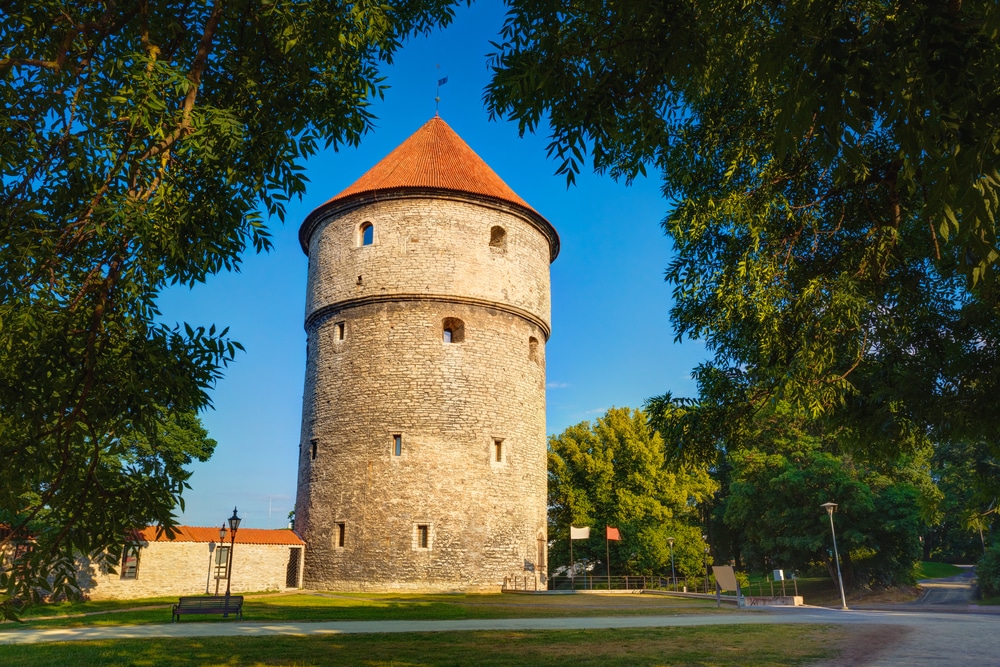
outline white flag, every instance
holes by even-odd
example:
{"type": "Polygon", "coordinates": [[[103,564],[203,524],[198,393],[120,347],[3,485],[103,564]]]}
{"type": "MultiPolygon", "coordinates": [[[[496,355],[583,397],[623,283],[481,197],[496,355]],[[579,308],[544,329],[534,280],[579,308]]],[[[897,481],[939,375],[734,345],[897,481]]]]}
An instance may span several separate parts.
{"type": "Polygon", "coordinates": [[[571,525],[570,528],[570,540],[583,539],[588,539],[590,534],[590,527],[584,527],[578,528],[571,525]]]}

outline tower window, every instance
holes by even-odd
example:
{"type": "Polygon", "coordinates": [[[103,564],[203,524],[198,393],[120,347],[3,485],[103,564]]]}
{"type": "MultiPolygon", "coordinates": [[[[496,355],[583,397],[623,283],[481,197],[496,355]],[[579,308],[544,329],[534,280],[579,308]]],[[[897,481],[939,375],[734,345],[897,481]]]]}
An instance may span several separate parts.
{"type": "Polygon", "coordinates": [[[345,523],[341,522],[336,524],[336,548],[344,548],[345,544],[345,534],[346,530],[345,523]]]}
{"type": "Polygon", "coordinates": [[[359,229],[359,245],[364,246],[372,245],[374,241],[374,228],[371,222],[364,222],[359,229]]]}
{"type": "Polygon", "coordinates": [[[529,344],[528,357],[530,361],[538,362],[538,352],[539,342],[537,338],[533,337],[529,337],[529,344]]]}
{"type": "Polygon", "coordinates": [[[343,341],[345,337],[345,321],[335,323],[335,339],[338,341],[343,341]]]}
{"type": "Polygon", "coordinates": [[[416,524],[415,545],[416,549],[430,549],[430,537],[429,524],[416,524]]]}
{"type": "Polygon", "coordinates": [[[318,439],[314,438],[310,440],[311,444],[311,456],[312,460],[315,460],[317,456],[318,439]]]}
{"type": "Polygon", "coordinates": [[[393,437],[393,456],[401,456],[402,443],[401,440],[401,434],[394,434],[393,437]]]}
{"type": "Polygon", "coordinates": [[[507,241],[506,240],[506,232],[504,228],[500,226],[494,226],[491,228],[489,245],[492,251],[502,252],[506,250],[507,241]]]}
{"type": "Polygon", "coordinates": [[[499,439],[494,439],[494,462],[499,463],[503,461],[503,440],[499,439]]]}
{"type": "Polygon", "coordinates": [[[463,321],[457,318],[449,318],[444,319],[442,324],[443,328],[443,341],[446,343],[459,343],[464,342],[465,334],[463,321]]]}

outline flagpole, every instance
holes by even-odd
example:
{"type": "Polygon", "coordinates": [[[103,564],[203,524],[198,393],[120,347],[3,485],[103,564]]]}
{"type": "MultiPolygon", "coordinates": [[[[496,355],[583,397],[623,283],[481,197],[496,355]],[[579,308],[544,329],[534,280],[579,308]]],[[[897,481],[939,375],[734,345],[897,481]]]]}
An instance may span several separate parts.
{"type": "Polygon", "coordinates": [[[607,526],[606,527],[606,559],[607,565],[608,589],[610,593],[611,587],[611,569],[610,560],[609,541],[610,543],[609,536],[607,526]]]}
{"type": "Polygon", "coordinates": [[[570,527],[570,543],[571,569],[570,571],[571,575],[571,590],[575,590],[575,562],[573,556],[573,549],[572,545],[573,541],[572,530],[572,524],[570,527]]]}

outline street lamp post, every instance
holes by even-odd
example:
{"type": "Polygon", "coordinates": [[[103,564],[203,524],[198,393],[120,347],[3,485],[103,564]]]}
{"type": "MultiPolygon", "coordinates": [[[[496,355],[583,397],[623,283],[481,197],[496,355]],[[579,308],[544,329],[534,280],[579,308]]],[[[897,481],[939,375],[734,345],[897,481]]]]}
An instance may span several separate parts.
{"type": "Polygon", "coordinates": [[[673,547],[675,540],[673,537],[669,537],[668,541],[670,549],[671,562],[672,584],[674,591],[676,591],[676,579],[674,558],[673,547]]]}
{"type": "Polygon", "coordinates": [[[705,593],[708,594],[709,592],[709,578],[710,578],[708,562],[708,557],[710,549],[707,544],[704,548],[704,563],[706,575],[705,580],[705,593]]]}
{"type": "Polygon", "coordinates": [[[833,516],[834,509],[838,506],[836,503],[828,502],[821,505],[827,512],[829,517],[833,542],[834,552],[839,586],[842,602],[842,610],[848,610],[844,589],[841,570],[839,560],[839,555],[837,547],[833,516]]]}
{"type": "Polygon", "coordinates": [[[224,617],[228,617],[228,612],[230,593],[233,553],[233,549],[235,541],[235,536],[239,527],[241,520],[238,516],[236,507],[235,506],[233,516],[227,520],[229,525],[231,542],[227,570],[227,577],[226,600],[225,606],[227,610],[224,614],[224,617]]]}
{"type": "MultiPolygon", "coordinates": [[[[226,535],[226,526],[224,522],[219,531],[219,542],[216,548],[215,565],[215,576],[216,582],[215,591],[215,595],[218,595],[220,582],[219,581],[219,568],[221,552],[220,550],[224,543],[226,535]]],[[[228,578],[228,559],[227,561],[227,580],[228,578]]]]}

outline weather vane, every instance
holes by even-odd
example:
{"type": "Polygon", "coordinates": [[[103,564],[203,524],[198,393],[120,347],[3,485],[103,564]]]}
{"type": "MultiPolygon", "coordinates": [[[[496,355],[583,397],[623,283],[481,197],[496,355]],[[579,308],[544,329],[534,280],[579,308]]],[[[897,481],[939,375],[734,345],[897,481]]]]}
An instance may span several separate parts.
{"type": "MultiPolygon", "coordinates": [[[[435,100],[435,112],[438,116],[440,97],[440,87],[448,82],[448,78],[446,75],[445,77],[437,79],[437,88],[435,100]]],[[[440,67],[439,63],[436,67],[439,73],[440,67]]]]}

